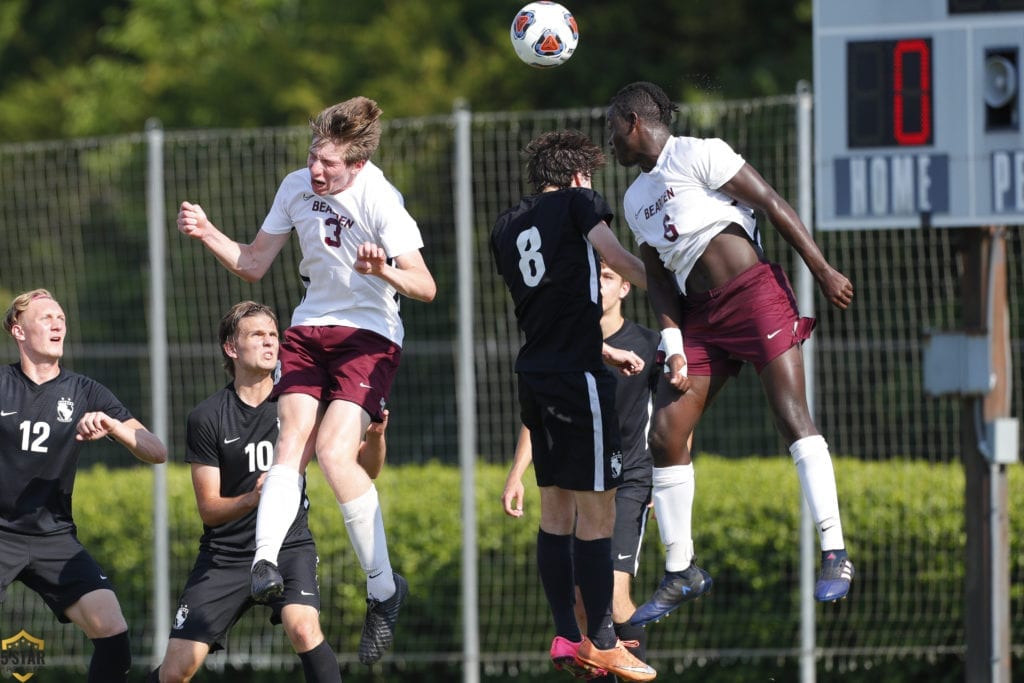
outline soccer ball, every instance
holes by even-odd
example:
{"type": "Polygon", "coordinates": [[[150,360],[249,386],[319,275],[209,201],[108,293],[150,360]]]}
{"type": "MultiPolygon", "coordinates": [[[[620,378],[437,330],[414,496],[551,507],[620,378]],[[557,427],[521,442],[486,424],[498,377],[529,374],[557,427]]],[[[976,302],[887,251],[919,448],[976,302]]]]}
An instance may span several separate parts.
{"type": "Polygon", "coordinates": [[[568,60],[573,54],[578,44],[579,34],[576,21],[571,13],[563,6],[555,2],[543,0],[528,3],[517,13],[512,23],[510,33],[511,41],[518,57],[528,65],[539,68],[547,68],[559,66],[568,60]]]}

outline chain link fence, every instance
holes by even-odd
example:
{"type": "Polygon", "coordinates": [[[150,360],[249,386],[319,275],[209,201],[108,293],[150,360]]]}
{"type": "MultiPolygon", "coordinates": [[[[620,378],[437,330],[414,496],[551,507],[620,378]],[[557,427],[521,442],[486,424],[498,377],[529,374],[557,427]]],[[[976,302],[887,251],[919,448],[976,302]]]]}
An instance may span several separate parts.
{"type": "MultiPolygon", "coordinates": [[[[0,301],[33,287],[51,288],[69,315],[66,365],[109,386],[142,421],[151,426],[149,376],[146,137],[139,135],[0,146],[0,301]]],[[[959,401],[923,397],[922,332],[957,327],[957,230],[902,229],[817,234],[825,255],[855,283],[855,304],[846,312],[833,311],[818,297],[815,378],[819,427],[837,456],[890,464],[894,476],[912,465],[957,463],[959,456],[959,401]]],[[[304,163],[309,131],[298,127],[277,129],[165,131],[163,150],[166,205],[169,444],[172,462],[183,462],[185,417],[193,406],[225,383],[216,338],[217,320],[230,305],[246,297],[268,303],[285,324],[302,293],[296,242],[287,245],[263,280],[250,285],[228,274],[204,248],[178,234],[173,221],[180,200],[198,202],[225,233],[245,243],[255,236],[283,175],[304,163]]],[[[434,304],[402,301],[407,343],[391,400],[388,467],[434,463],[456,469],[459,450],[455,400],[457,270],[454,219],[454,116],[388,120],[376,162],[400,190],[425,239],[424,256],[440,287],[434,304]]],[[[475,374],[480,463],[502,464],[510,461],[519,423],[512,363],[520,340],[507,294],[492,265],[487,242],[493,218],[523,193],[521,148],[539,132],[571,126],[606,144],[604,108],[471,115],[475,374]]],[[[946,546],[906,545],[899,521],[855,532],[892,552],[861,571],[857,597],[841,609],[869,620],[872,634],[850,634],[837,619],[818,627],[820,657],[870,660],[903,651],[922,657],[963,652],[962,573],[935,577],[944,592],[923,591],[911,567],[948,564],[937,557],[946,546]],[[872,613],[893,590],[912,596],[901,614],[872,613]]],[[[794,205],[797,189],[795,97],[683,106],[676,122],[678,133],[726,139],[794,205]]],[[[542,605],[524,614],[518,611],[520,596],[540,593],[531,558],[508,558],[498,552],[480,560],[479,614],[485,675],[507,676],[509,663],[543,662],[549,622],[542,605]],[[516,595],[501,594],[513,573],[516,595]]],[[[716,618],[716,604],[728,605],[729,589],[715,579],[719,593],[690,620],[660,625],[650,647],[678,660],[792,658],[798,654],[799,607],[731,622],[716,618]],[[754,623],[777,629],[778,642],[770,649],[743,648],[743,633],[754,623]]],[[[748,368],[723,392],[698,429],[696,448],[699,455],[786,457],[756,377],[748,368]]],[[[50,662],[83,663],[92,649],[75,628],[59,626],[37,596],[15,583],[0,610],[0,637],[25,629],[46,636],[50,662]]],[[[294,665],[283,635],[260,614],[237,625],[228,654],[210,658],[212,668],[231,664],[294,665]]],[[[1014,416],[1022,407],[1021,240],[1011,231],[1009,260],[1014,416]]],[[[170,542],[190,550],[173,556],[168,569],[172,604],[187,574],[199,531],[195,508],[186,503],[170,507],[172,527],[196,533],[170,542]]],[[[122,604],[148,616],[130,623],[137,661],[147,661],[155,639],[166,639],[150,625],[151,592],[118,592],[122,604]]],[[[409,628],[452,630],[459,618],[459,596],[421,586],[420,593],[437,604],[429,613],[450,623],[414,622],[409,628]]],[[[125,450],[102,442],[85,448],[82,469],[140,467],[125,450]]],[[[616,210],[636,171],[609,164],[593,181],[616,210]]],[[[762,223],[766,251],[793,275],[796,256],[772,228],[762,223]]],[[[459,660],[458,648],[410,651],[398,645],[392,659],[403,662],[459,660]]],[[[636,590],[643,593],[656,583],[660,563],[655,535],[636,590]]],[[[791,554],[759,559],[797,582],[795,531],[791,554]]],[[[328,617],[325,633],[358,632],[362,614],[328,617]]],[[[626,314],[649,325],[652,317],[642,296],[628,299],[626,314]]],[[[1018,635],[1024,625],[1024,598],[1016,591],[1011,614],[1018,635]]],[[[119,501],[94,501],[76,495],[76,508],[103,503],[116,515],[119,501]]],[[[0,344],[0,362],[16,361],[14,343],[0,344]]],[[[624,244],[635,247],[623,219],[613,225],[624,244]]],[[[313,528],[316,535],[344,534],[339,515],[332,529],[313,528]]],[[[908,480],[906,497],[927,497],[908,480]]],[[[481,493],[496,505],[500,489],[481,493]]],[[[127,546],[150,536],[120,539],[127,546]]],[[[356,586],[362,579],[333,577],[356,586]]]]}

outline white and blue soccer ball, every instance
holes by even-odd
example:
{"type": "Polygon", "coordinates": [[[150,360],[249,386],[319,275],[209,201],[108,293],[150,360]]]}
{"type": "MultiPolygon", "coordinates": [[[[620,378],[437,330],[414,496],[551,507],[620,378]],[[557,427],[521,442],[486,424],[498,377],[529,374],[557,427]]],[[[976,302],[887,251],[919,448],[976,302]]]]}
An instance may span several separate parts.
{"type": "Polygon", "coordinates": [[[512,44],[518,57],[528,65],[539,68],[549,68],[558,66],[566,62],[575,52],[579,39],[579,33],[576,21],[571,13],[561,4],[545,0],[540,0],[525,5],[516,15],[511,25],[510,34],[512,44]]]}

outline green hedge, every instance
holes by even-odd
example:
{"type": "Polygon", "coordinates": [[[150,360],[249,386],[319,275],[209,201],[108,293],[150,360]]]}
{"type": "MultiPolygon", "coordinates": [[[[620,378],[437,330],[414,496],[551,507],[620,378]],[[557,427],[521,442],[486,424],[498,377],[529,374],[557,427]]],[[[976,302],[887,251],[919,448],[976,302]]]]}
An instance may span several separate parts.
{"type": "MultiPolygon", "coordinates": [[[[837,652],[819,665],[819,671],[842,671],[846,680],[914,680],[943,680],[956,673],[963,643],[963,474],[961,466],[892,462],[881,464],[835,458],[846,541],[857,568],[854,591],[846,602],[818,606],[818,647],[837,652]],[[910,649],[919,646],[948,649],[927,659],[910,649]]],[[[798,669],[790,654],[799,642],[798,542],[799,488],[789,457],[732,459],[703,455],[698,462],[694,525],[698,558],[715,578],[714,593],[650,629],[651,662],[666,672],[688,670],[705,680],[745,681],[794,678],[798,669]],[[741,653],[721,660],[721,649],[741,653]]],[[[459,470],[429,463],[387,468],[379,482],[393,564],[408,577],[414,593],[401,622],[395,657],[447,652],[455,660],[461,650],[460,586],[461,526],[459,470]]],[[[476,474],[481,586],[481,643],[485,653],[522,652],[525,669],[543,670],[551,626],[534,568],[534,541],[539,515],[537,491],[528,485],[525,517],[516,521],[502,514],[499,500],[505,468],[481,464],[476,474]]],[[[152,482],[150,469],[112,470],[98,466],[80,474],[74,499],[81,540],[111,573],[134,635],[149,629],[152,482]]],[[[364,607],[364,577],[355,563],[336,503],[318,471],[309,475],[310,521],[320,549],[324,631],[343,660],[350,661],[356,650],[364,607]]],[[[173,591],[176,596],[196,551],[200,527],[187,466],[175,463],[168,467],[173,591]]],[[[634,597],[642,601],[658,581],[662,557],[655,524],[650,525],[634,597]]],[[[1022,634],[1021,555],[1015,544],[1012,557],[1014,634],[1022,634]]],[[[1010,468],[1011,511],[1024,509],[1024,487],[1019,485],[1019,468],[1010,468]]],[[[264,630],[265,614],[240,623],[233,644],[241,647],[249,623],[264,630]]],[[[1011,515],[1011,543],[1017,544],[1023,532],[1021,517],[1011,515]]],[[[453,680],[452,665],[435,665],[437,680],[453,680]]],[[[282,634],[273,647],[288,653],[282,634]]],[[[133,635],[137,650],[143,638],[133,635]]]]}

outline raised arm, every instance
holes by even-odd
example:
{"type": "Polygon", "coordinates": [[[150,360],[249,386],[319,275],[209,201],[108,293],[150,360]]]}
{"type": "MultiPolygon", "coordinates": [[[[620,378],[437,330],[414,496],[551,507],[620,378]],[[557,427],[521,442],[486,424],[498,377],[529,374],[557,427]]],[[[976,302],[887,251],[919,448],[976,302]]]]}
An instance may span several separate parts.
{"type": "Polygon", "coordinates": [[[289,238],[289,233],[273,235],[260,230],[251,244],[243,244],[235,241],[228,237],[209,220],[201,206],[186,201],[181,204],[177,219],[177,225],[180,232],[187,236],[198,240],[232,273],[248,282],[254,282],[260,279],[267,271],[275,258],[289,238]]]}
{"type": "Polygon", "coordinates": [[[848,278],[830,265],[793,207],[749,164],[745,164],[731,179],[718,189],[724,193],[751,207],[762,211],[783,237],[798,253],[812,273],[829,302],[840,309],[848,308],[853,296],[853,287],[848,278]]]}
{"type": "Polygon", "coordinates": [[[607,224],[602,221],[592,228],[586,237],[610,268],[634,285],[643,289],[647,289],[647,278],[644,265],[640,259],[625,249],[607,224]]]}

